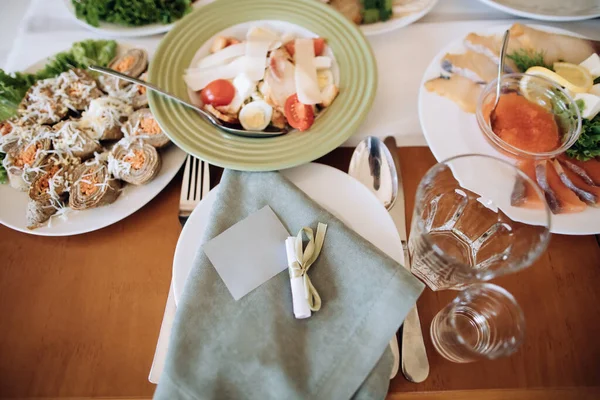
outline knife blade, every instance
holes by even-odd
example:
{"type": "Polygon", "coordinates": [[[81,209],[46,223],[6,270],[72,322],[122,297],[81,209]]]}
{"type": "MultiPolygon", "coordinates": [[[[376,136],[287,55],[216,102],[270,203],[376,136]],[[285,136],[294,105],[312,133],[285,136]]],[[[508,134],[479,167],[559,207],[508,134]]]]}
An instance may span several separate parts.
{"type": "MultiPolygon", "coordinates": [[[[424,343],[420,322],[416,305],[409,312],[404,321],[402,329],[401,362],[402,371],[407,380],[417,383],[425,380],[429,373],[429,365],[424,343]]],[[[398,177],[398,194],[395,202],[389,212],[395,224],[401,240],[405,260],[404,267],[410,272],[410,256],[408,250],[408,238],[406,226],[405,207],[405,195],[396,142],[393,137],[387,137],[384,141],[392,156],[398,177]]]]}

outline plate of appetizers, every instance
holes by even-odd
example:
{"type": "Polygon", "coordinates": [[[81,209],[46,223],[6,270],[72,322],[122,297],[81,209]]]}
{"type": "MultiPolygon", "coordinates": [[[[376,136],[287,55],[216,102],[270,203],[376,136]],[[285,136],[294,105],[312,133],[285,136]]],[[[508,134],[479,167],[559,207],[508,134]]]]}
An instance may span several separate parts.
{"type": "Polygon", "coordinates": [[[87,40],[75,43],[71,49],[39,62],[21,73],[9,75],[0,70],[0,79],[4,86],[0,111],[0,156],[2,160],[0,178],[4,182],[0,186],[0,223],[19,231],[46,236],[65,236],[94,231],[123,219],[139,209],[157,195],[173,178],[185,159],[186,154],[171,144],[148,108],[147,94],[143,88],[102,76],[97,76],[85,69],[90,63],[105,65],[129,75],[145,79],[149,56],[147,50],[109,40],[87,40]]]}
{"type": "Polygon", "coordinates": [[[600,3],[596,0],[578,0],[566,2],[561,0],[479,0],[482,2],[501,11],[522,17],[527,18],[550,21],[578,21],[596,18],[600,17],[600,3]]]}
{"type": "Polygon", "coordinates": [[[363,33],[368,36],[385,33],[410,25],[423,17],[436,5],[438,0],[378,0],[369,2],[360,0],[323,0],[359,26],[363,33]]]}
{"type": "MultiPolygon", "coordinates": [[[[567,234],[594,234],[600,232],[600,173],[600,80],[600,58],[597,54],[598,43],[567,31],[543,26],[515,24],[511,26],[496,27],[484,32],[474,32],[450,44],[435,57],[424,74],[419,97],[419,116],[425,137],[436,159],[441,160],[461,154],[478,153],[504,158],[515,164],[537,182],[544,192],[552,214],[552,232],[567,234]],[[510,28],[510,38],[500,100],[492,119],[490,115],[495,96],[498,57],[504,31],[510,28]]],[[[480,180],[493,185],[493,171],[480,171],[480,180]]],[[[513,198],[514,206],[537,207],[525,198],[513,198]]]]}
{"type": "Polygon", "coordinates": [[[377,68],[369,45],[356,26],[330,7],[313,0],[283,0],[275,3],[265,0],[248,0],[240,3],[232,0],[220,0],[190,14],[162,40],[150,69],[149,80],[158,86],[205,109],[223,122],[244,129],[268,132],[271,128],[288,130],[287,134],[278,137],[248,138],[227,134],[205,121],[199,114],[154,93],[149,94],[150,107],[162,127],[174,143],[186,151],[212,164],[227,168],[258,171],[283,169],[309,162],[336,148],[355,132],[371,107],[377,84],[377,68]]]}
{"type": "Polygon", "coordinates": [[[193,9],[199,8],[215,0],[200,0],[194,1],[188,0],[132,2],[123,8],[118,2],[107,2],[103,0],[64,0],[65,7],[79,25],[106,37],[138,37],[155,35],[167,32],[182,18],[193,9]],[[145,9],[145,12],[135,11],[136,7],[145,9]]]}

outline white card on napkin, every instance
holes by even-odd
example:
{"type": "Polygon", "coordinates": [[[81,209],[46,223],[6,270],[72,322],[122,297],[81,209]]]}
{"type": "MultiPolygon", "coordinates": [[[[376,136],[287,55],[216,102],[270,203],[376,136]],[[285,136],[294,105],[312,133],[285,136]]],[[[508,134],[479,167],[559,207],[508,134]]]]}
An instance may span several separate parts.
{"type": "Polygon", "coordinates": [[[228,289],[236,301],[287,268],[285,241],[289,234],[278,218],[269,206],[265,206],[204,244],[203,250],[215,268],[228,289]]]}

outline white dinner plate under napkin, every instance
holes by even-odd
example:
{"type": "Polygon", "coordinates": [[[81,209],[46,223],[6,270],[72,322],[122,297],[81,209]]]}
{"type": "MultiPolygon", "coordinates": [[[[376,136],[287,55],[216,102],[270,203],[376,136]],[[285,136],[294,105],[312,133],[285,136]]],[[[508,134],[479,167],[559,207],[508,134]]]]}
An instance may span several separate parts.
{"type": "MultiPolygon", "coordinates": [[[[389,214],[374,195],[360,183],[345,173],[332,167],[316,163],[311,163],[306,165],[283,171],[281,173],[325,209],[333,214],[355,231],[399,263],[404,263],[403,253],[400,243],[400,238],[389,214]]],[[[166,304],[165,320],[172,322],[177,303],[183,291],[185,281],[191,269],[199,241],[204,232],[212,206],[216,198],[217,191],[213,189],[209,194],[196,208],[188,220],[180,236],[175,253],[173,267],[172,290],[174,304],[166,304]]],[[[158,382],[164,363],[170,328],[162,329],[149,379],[154,383],[158,382]]],[[[392,348],[396,361],[398,360],[398,348],[392,348]]],[[[398,371],[397,362],[394,363],[393,377],[398,371]]]]}

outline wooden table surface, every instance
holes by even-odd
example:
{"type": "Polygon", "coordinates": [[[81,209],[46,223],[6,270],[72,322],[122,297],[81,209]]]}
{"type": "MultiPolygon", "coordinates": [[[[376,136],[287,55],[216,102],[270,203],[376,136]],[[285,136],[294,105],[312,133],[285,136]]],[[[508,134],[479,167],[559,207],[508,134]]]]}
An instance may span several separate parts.
{"type": "MultiPolygon", "coordinates": [[[[153,357],[170,283],[173,254],[181,229],[177,219],[180,175],[158,196],[138,212],[119,223],[95,232],[73,237],[53,238],[28,235],[0,226],[0,398],[150,398],[155,388],[147,379],[153,357]]],[[[432,347],[428,331],[433,316],[456,295],[452,292],[435,293],[427,290],[418,302],[431,368],[429,379],[420,384],[409,383],[399,374],[390,384],[390,399],[562,399],[600,399],[600,247],[595,236],[570,236],[554,235],[547,252],[529,269],[494,281],[511,292],[523,308],[527,323],[527,335],[523,347],[511,358],[468,364],[453,364],[441,358],[432,347]]],[[[399,148],[407,196],[407,210],[411,210],[418,181],[435,160],[427,148],[399,148]]],[[[346,170],[352,150],[341,148],[318,161],[346,170]]]]}

